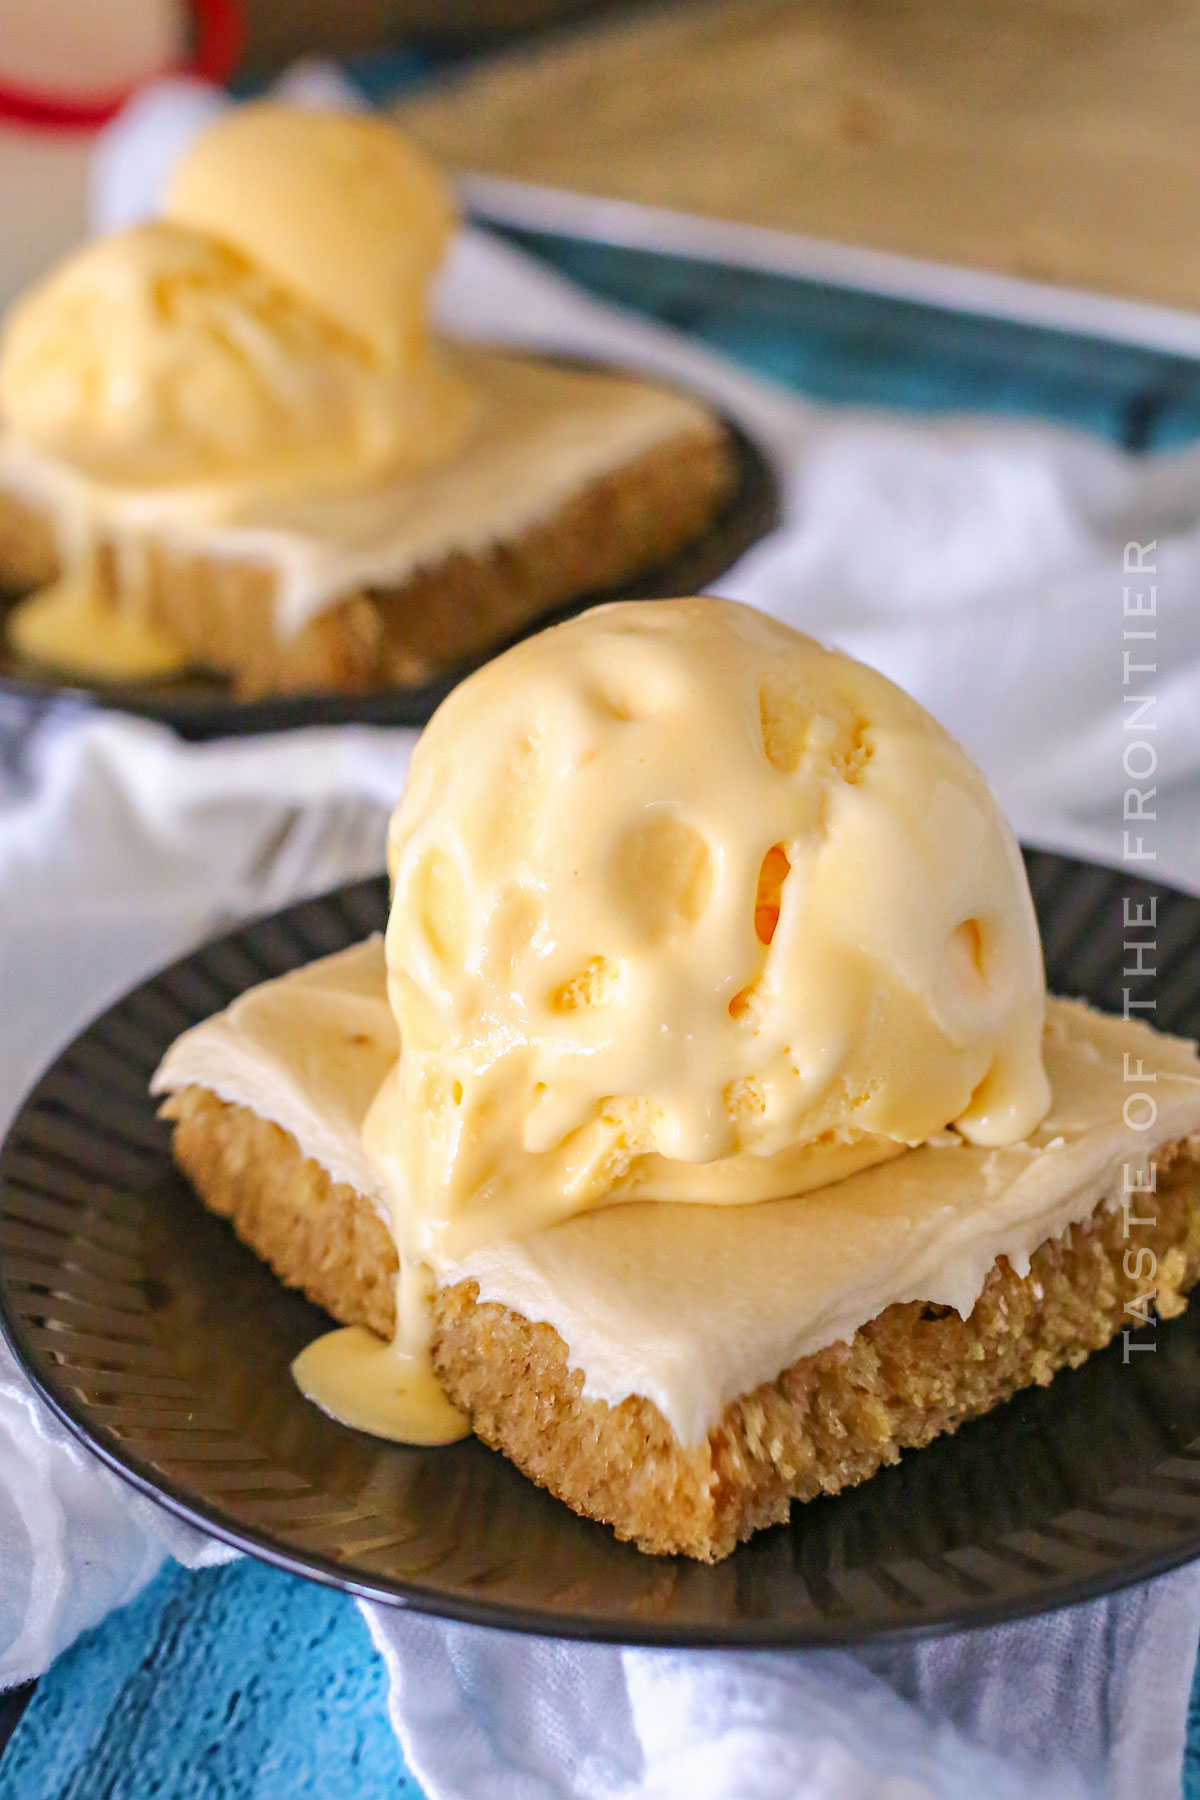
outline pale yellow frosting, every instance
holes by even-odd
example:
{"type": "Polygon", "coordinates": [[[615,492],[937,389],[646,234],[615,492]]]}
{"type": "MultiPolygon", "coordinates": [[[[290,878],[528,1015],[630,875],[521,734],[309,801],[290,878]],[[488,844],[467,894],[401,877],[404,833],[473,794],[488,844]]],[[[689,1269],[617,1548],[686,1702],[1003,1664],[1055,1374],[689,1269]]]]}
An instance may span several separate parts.
{"type": "Polygon", "coordinates": [[[435,454],[427,467],[381,468],[368,478],[351,462],[336,484],[311,486],[269,464],[230,480],[118,486],[38,447],[12,428],[0,432],[0,484],[50,516],[68,572],[91,569],[100,546],[111,546],[121,568],[121,590],[133,615],[154,578],[155,547],[258,564],[275,572],[275,626],[281,637],[293,635],[329,606],[363,588],[392,588],[458,552],[474,555],[546,522],[590,484],[678,435],[710,429],[709,414],[684,396],[636,380],[560,367],[531,358],[463,345],[435,345],[445,378],[467,407],[464,421],[434,401],[431,390],[411,390],[413,441],[437,448],[450,430],[454,454],[435,454]],[[416,428],[424,407],[424,437],[416,428]]]}
{"type": "MultiPolygon", "coordinates": [[[[182,1035],[169,1050],[150,1084],[155,1095],[197,1085],[282,1126],[333,1179],[370,1198],[391,1229],[390,1195],[362,1146],[362,1125],[372,1099],[398,1052],[398,1039],[387,998],[382,939],[378,937],[249,990],[224,1011],[182,1035]]],[[[408,1260],[397,1283],[397,1332],[389,1344],[360,1326],[325,1333],[305,1348],[293,1364],[293,1376],[304,1395],[345,1424],[410,1443],[442,1444],[467,1435],[469,1423],[448,1400],[432,1372],[428,1340],[430,1272],[408,1260]]]]}
{"type": "MultiPolygon", "coordinates": [[[[891,1304],[916,1301],[947,1305],[968,1317],[996,1260],[1003,1255],[1022,1278],[1036,1247],[1125,1197],[1125,1184],[1146,1186],[1156,1149],[1200,1131],[1200,1065],[1194,1045],[1094,1011],[1077,1002],[1052,998],[1048,1006],[1044,1049],[1051,1086],[1051,1110],[1026,1140],[993,1149],[966,1143],[955,1132],[819,1191],[740,1209],[638,1205],[605,1209],[527,1238],[480,1249],[443,1279],[476,1279],[481,1297],[555,1327],[584,1377],[584,1394],[615,1405],[632,1392],[653,1400],[685,1445],[702,1440],[734,1398],[775,1377],[783,1367],[853,1334],[891,1304]],[[1139,1085],[1126,1080],[1124,1055],[1153,1075],[1158,1112],[1151,1132],[1126,1124],[1122,1107],[1139,1085]]],[[[1132,1193],[1130,1217],[1154,1216],[1153,1195],[1132,1193]]]]}
{"type": "Polygon", "coordinates": [[[950,1123],[979,1145],[1018,1142],[1036,1126],[1049,1101],[1040,1048],[1045,988],[1036,924],[1018,847],[981,774],[932,718],[882,676],[748,608],[712,599],[603,607],[517,646],[457,687],[422,735],[388,839],[395,893],[387,938],[389,989],[405,1052],[367,1119],[367,1149],[389,1178],[409,1253],[438,1262],[613,1199],[746,1203],[815,1187],[923,1141],[950,1123]]]}
{"type": "MultiPolygon", "coordinates": [[[[800,1357],[847,1338],[889,1304],[912,1299],[950,1305],[968,1315],[995,1260],[1004,1254],[1022,1274],[1035,1247],[1105,1205],[1120,1203],[1124,1182],[1146,1181],[1145,1170],[1162,1144],[1200,1132],[1200,1063],[1193,1045],[1095,1012],[1076,1002],[1051,999],[1043,1032],[1051,1111],[1027,1139],[1000,1148],[968,1144],[955,1132],[819,1191],[741,1208],[634,1203],[595,1210],[517,1241],[505,1240],[438,1266],[439,1282],[476,1279],[482,1296],[552,1325],[563,1338],[588,1396],[616,1404],[632,1393],[653,1399],[684,1444],[696,1441],[717,1422],[726,1404],[800,1357]],[[1123,1121],[1124,1102],[1132,1091],[1153,1092],[1159,1110],[1152,1130],[1138,1130],[1123,1121]]],[[[363,1156],[360,1131],[372,1096],[396,1056],[381,941],[377,938],[251,991],[176,1041],[154,1078],[156,1094],[198,1084],[279,1124],[331,1175],[369,1195],[386,1223],[391,1219],[384,1181],[363,1156]]],[[[1134,1213],[1154,1210],[1134,1195],[1134,1213]]]]}
{"type": "Polygon", "coordinates": [[[170,1047],[152,1079],[151,1092],[157,1096],[196,1085],[279,1124],[294,1135],[303,1154],[320,1164],[334,1179],[369,1197],[383,1215],[388,1207],[385,1183],[362,1149],[360,1128],[381,1081],[398,1056],[399,1040],[387,998],[382,936],[377,937],[250,989],[224,1010],[181,1035],[170,1047]]]}

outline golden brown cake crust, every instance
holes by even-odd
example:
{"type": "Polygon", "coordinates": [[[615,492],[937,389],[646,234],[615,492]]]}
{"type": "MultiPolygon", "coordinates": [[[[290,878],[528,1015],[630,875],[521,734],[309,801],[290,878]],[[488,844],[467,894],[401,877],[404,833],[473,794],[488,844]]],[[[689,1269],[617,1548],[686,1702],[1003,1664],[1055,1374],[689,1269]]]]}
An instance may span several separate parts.
{"type": "MultiPolygon", "coordinates": [[[[910,1447],[920,1446],[1102,1347],[1131,1319],[1124,1311],[1146,1288],[1126,1275],[1124,1218],[1120,1209],[1102,1210],[1034,1254],[1029,1275],[1020,1279],[1002,1257],[993,1268],[971,1316],[917,1303],[890,1306],[852,1338],[799,1360],[769,1383],[735,1400],[703,1444],[685,1449],[651,1401],[632,1396],[616,1407],[582,1397],[583,1375],[569,1367],[566,1345],[552,1328],[478,1299],[474,1283],[461,1283],[436,1294],[434,1355],[439,1377],[481,1437],[577,1511],[608,1523],[643,1550],[717,1561],[758,1528],[787,1519],[789,1503],[859,1483],[910,1447]]],[[[289,1283],[302,1288],[338,1319],[389,1333],[394,1322],[395,1248],[368,1200],[331,1180],[280,1128],[195,1088],[169,1100],[164,1111],[176,1119],[175,1155],[208,1206],[232,1220],[239,1235],[289,1283]]],[[[1155,1252],[1158,1313],[1174,1317],[1200,1274],[1200,1137],[1159,1150],[1156,1223],[1137,1227],[1136,1248],[1155,1252]]]]}
{"type": "Polygon", "coordinates": [[[395,1327],[394,1281],[399,1268],[394,1243],[371,1201],[349,1185],[333,1182],[321,1166],[302,1156],[294,1136],[248,1109],[227,1104],[206,1089],[191,1087],[169,1097],[161,1108],[162,1115],[175,1121],[173,1148],[177,1162],[211,1211],[231,1220],[237,1235],[268,1263],[287,1285],[298,1288],[344,1324],[362,1324],[389,1338],[395,1327]]]}
{"type": "MultiPolygon", "coordinates": [[[[267,566],[216,556],[197,556],[160,543],[150,550],[149,618],[182,644],[196,665],[229,677],[239,698],[306,690],[367,691],[396,683],[411,684],[522,629],[530,620],[577,597],[603,591],[648,570],[697,537],[730,497],[738,478],[729,434],[716,421],[678,433],[590,484],[543,522],[478,553],[456,553],[416,573],[398,588],[354,593],[321,613],[293,638],[280,639],[274,625],[276,578],[267,566]]],[[[15,495],[0,490],[0,589],[25,590],[54,578],[57,562],[46,518],[15,495]]],[[[115,559],[109,558],[109,580],[119,579],[115,559]]]]}
{"type": "Polygon", "coordinates": [[[53,533],[45,516],[0,486],[0,588],[17,592],[44,585],[56,577],[58,565],[53,533]]]}

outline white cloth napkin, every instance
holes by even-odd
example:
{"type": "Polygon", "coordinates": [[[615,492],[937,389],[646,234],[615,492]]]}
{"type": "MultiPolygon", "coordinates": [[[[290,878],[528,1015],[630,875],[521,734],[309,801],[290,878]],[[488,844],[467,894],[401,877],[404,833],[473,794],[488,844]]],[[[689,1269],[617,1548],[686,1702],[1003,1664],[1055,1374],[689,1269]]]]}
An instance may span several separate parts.
{"type": "MultiPolygon", "coordinates": [[[[902,681],[954,729],[985,767],[1025,836],[1113,861],[1121,857],[1124,792],[1122,698],[1124,544],[1155,541],[1158,636],[1134,691],[1153,691],[1157,776],[1156,819],[1137,829],[1154,858],[1138,869],[1200,890],[1200,457],[1138,462],[1087,439],[1035,427],[824,412],[748,377],[676,336],[618,315],[481,234],[463,234],[438,301],[444,324],[462,332],[655,368],[709,394],[772,450],[786,495],[785,525],[718,585],[848,648],[902,681]]],[[[1123,1596],[1022,1625],[870,1654],[760,1655],[634,1651],[521,1639],[367,1606],[366,1615],[391,1672],[391,1712],[411,1765],[434,1800],[479,1793],[511,1800],[744,1797],[748,1800],[913,1800],[964,1795],[1165,1800],[1178,1793],[1186,1701],[1200,1620],[1200,1570],[1193,1568],[1123,1596]]],[[[187,747],[156,726],[53,708],[30,736],[19,708],[0,706],[0,1121],[37,1068],[95,1009],[149,969],[231,920],[380,867],[384,820],[403,780],[412,734],[358,728],[187,747]]],[[[101,1470],[51,1422],[0,1349],[0,1685],[36,1672],[81,1629],[137,1590],[166,1552],[197,1560],[203,1545],[101,1470]]]]}

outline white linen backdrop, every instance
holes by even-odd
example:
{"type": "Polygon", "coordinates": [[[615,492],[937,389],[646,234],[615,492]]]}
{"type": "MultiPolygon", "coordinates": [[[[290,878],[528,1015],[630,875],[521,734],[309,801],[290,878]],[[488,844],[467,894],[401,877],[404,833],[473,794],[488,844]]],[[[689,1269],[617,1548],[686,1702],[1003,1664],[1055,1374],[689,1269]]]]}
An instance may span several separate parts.
{"type": "MultiPolygon", "coordinates": [[[[1156,858],[1136,868],[1200,892],[1200,468],[1196,453],[1139,461],[1084,437],[1030,425],[824,411],[747,376],[677,336],[614,313],[480,232],[465,231],[451,258],[438,301],[442,323],[457,332],[642,365],[708,394],[771,451],[783,482],[785,522],[717,586],[849,650],[895,677],[946,722],[982,764],[1027,839],[1114,862],[1122,856],[1126,693],[1153,692],[1157,783],[1157,818],[1134,829],[1156,858]],[[1125,641],[1123,616],[1124,556],[1127,541],[1154,545],[1157,640],[1125,641]],[[1123,651],[1156,666],[1123,687],[1123,651]]],[[[860,1653],[778,1654],[642,1651],[531,1640],[364,1607],[391,1674],[391,1713],[410,1764],[432,1797],[690,1800],[925,1800],[963,1795],[1162,1800],[1178,1794],[1186,1704],[1200,1623],[1200,1569],[1191,1568],[1119,1597],[1003,1629],[860,1653]]],[[[32,728],[18,705],[0,703],[0,1123],[47,1058],[100,1006],[155,966],[236,919],[381,867],[384,822],[402,783],[413,734],[354,727],[189,747],[156,726],[55,706],[32,728]]],[[[0,1348],[0,1684],[38,1673],[76,1634],[137,1591],[168,1552],[194,1563],[223,1553],[122,1487],[54,1424],[0,1348]]]]}

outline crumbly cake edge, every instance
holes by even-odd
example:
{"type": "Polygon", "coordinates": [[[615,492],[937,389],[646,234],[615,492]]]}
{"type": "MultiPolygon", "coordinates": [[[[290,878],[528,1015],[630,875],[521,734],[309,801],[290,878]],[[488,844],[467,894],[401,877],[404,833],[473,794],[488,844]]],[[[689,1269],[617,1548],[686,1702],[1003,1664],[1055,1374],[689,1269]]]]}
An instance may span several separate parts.
{"type": "MultiPolygon", "coordinates": [[[[1133,1244],[1120,1208],[1102,1207],[1063,1236],[1040,1245],[1024,1278],[999,1258],[967,1320],[949,1308],[911,1303],[889,1306],[850,1339],[800,1359],[769,1382],[733,1401],[703,1444],[683,1447],[653,1402],[633,1395],[614,1407],[583,1395],[584,1380],[555,1329],[479,1297],[473,1281],[442,1288],[435,1295],[434,1365],[450,1397],[470,1415],[475,1433],[580,1514],[602,1521],[646,1552],[717,1561],[762,1527],[787,1520],[790,1503],[855,1485],[914,1449],[1102,1348],[1132,1317],[1125,1311],[1146,1289],[1126,1274],[1125,1251],[1151,1249],[1157,1261],[1155,1310],[1164,1318],[1178,1314],[1200,1273],[1200,1135],[1159,1148],[1155,1224],[1138,1226],[1133,1244]]],[[[395,1247],[370,1198],[330,1178],[281,1127],[194,1086],[169,1097],[161,1111],[174,1122],[174,1157],[199,1194],[278,1275],[340,1320],[390,1335],[394,1322],[395,1247]]]]}
{"type": "MultiPolygon", "coordinates": [[[[538,617],[578,597],[629,582],[694,541],[729,499],[737,480],[732,440],[714,417],[675,433],[589,483],[548,517],[482,550],[452,552],[391,588],[356,591],[323,610],[295,635],[284,639],[275,629],[276,575],[255,561],[177,550],[165,539],[151,543],[148,617],[181,642],[197,667],[230,678],[238,698],[317,690],[365,692],[397,683],[411,685],[510,636],[538,617]]],[[[54,579],[58,570],[53,534],[45,514],[13,490],[0,488],[0,591],[32,589],[54,579]]],[[[104,558],[108,581],[119,581],[120,563],[110,552],[104,558]]]]}

